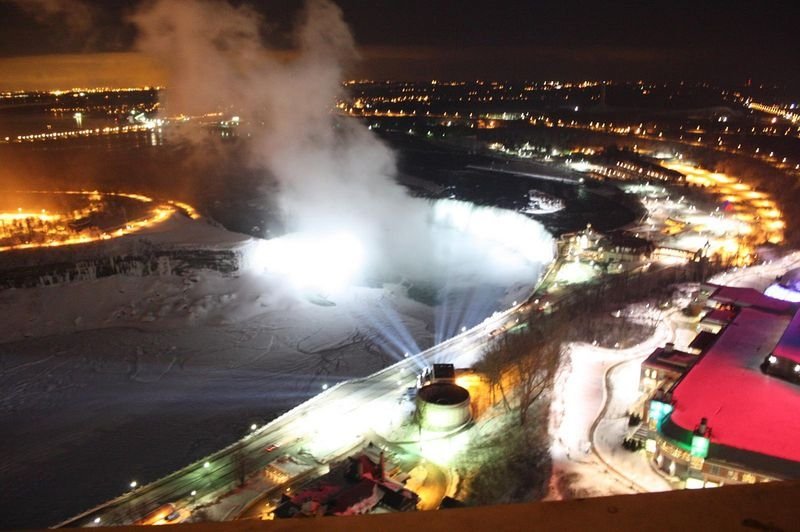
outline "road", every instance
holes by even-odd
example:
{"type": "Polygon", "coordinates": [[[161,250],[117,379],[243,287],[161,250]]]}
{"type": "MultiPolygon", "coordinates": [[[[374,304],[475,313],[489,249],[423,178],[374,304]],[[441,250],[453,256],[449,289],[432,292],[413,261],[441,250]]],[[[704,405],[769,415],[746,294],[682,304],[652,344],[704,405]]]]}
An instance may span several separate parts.
{"type": "Polygon", "coordinates": [[[488,318],[485,322],[419,354],[412,356],[369,376],[340,383],[291,410],[231,445],[159,480],[136,488],[102,505],[60,523],[55,527],[94,526],[131,523],[164,503],[175,503],[178,508],[185,508],[221,494],[237,485],[241,476],[262,469],[274,460],[288,452],[308,452],[321,463],[327,463],[362,440],[375,426],[376,420],[386,419],[386,413],[396,411],[397,404],[408,387],[414,386],[421,369],[435,362],[472,363],[481,353],[489,338],[488,333],[504,326],[511,326],[531,308],[527,306],[520,305],[488,318]],[[264,448],[277,443],[281,452],[267,452],[264,448]]]}

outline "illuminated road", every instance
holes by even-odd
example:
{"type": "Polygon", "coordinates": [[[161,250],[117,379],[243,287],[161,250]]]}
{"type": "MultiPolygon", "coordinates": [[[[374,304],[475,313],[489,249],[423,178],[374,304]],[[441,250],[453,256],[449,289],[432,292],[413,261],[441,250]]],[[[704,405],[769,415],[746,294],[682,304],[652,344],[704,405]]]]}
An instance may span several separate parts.
{"type": "Polygon", "coordinates": [[[236,486],[243,467],[248,473],[258,471],[287,452],[308,452],[322,463],[327,463],[365,439],[378,421],[387,418],[387,412],[393,412],[406,389],[416,384],[416,377],[421,368],[435,362],[449,361],[458,364],[460,359],[469,364],[480,355],[488,337],[487,332],[514,321],[528,308],[519,306],[496,315],[474,328],[417,355],[405,359],[370,376],[340,383],[286,413],[230,446],[155,482],[137,488],[107,503],[61,523],[56,526],[87,526],[131,523],[162,504],[173,503],[179,508],[192,506],[213,494],[217,496],[236,486]],[[280,444],[280,452],[265,452],[265,446],[280,444]]]}
{"type": "Polygon", "coordinates": [[[23,208],[8,212],[0,212],[0,239],[9,239],[14,237],[15,223],[25,226],[28,221],[35,221],[42,225],[40,234],[46,240],[6,245],[0,245],[0,252],[29,249],[66,246],[113,239],[140,231],[158,225],[180,210],[193,219],[201,218],[199,214],[191,205],[177,201],[157,202],[152,198],[140,194],[83,190],[63,191],[15,191],[16,194],[81,196],[86,198],[89,203],[87,207],[69,214],[43,211],[39,212],[30,212],[23,208]],[[145,217],[128,221],[122,225],[116,227],[87,231],[71,229],[70,224],[79,221],[101,207],[97,205],[106,197],[117,197],[153,205],[145,217]]]}

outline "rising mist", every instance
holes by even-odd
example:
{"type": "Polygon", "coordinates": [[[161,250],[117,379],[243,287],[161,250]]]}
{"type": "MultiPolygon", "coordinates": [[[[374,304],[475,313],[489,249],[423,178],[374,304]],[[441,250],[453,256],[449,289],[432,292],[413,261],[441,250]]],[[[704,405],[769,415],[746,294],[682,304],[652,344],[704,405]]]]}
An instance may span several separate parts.
{"type": "MultiPolygon", "coordinates": [[[[265,44],[269,39],[268,22],[246,4],[236,7],[221,1],[173,2],[162,0],[144,5],[132,18],[139,31],[138,48],[162,64],[169,76],[162,110],[168,117],[181,114],[195,116],[211,112],[241,116],[240,137],[247,137],[247,164],[263,172],[265,181],[277,181],[277,197],[263,198],[278,205],[287,231],[320,234],[351,233],[363,242],[372,274],[431,277],[432,272],[456,271],[440,261],[450,262],[462,274],[508,274],[509,263],[492,261],[490,240],[460,239],[457,247],[452,241],[441,242],[441,232],[433,230],[435,219],[430,202],[411,198],[395,180],[396,169],[394,153],[358,120],[336,115],[334,105],[343,94],[342,82],[348,67],[357,60],[356,45],[338,7],[327,0],[308,1],[289,40],[294,45],[289,49],[276,49],[265,44]]],[[[524,246],[543,246],[542,261],[550,254],[549,237],[540,229],[538,242],[524,241],[524,246]]],[[[513,275],[520,275],[515,263],[513,275]]]]}

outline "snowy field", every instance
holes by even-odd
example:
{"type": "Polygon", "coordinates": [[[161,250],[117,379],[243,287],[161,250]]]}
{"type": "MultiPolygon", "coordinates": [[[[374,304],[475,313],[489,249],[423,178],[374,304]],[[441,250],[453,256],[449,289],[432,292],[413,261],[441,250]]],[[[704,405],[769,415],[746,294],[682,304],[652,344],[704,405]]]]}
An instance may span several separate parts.
{"type": "MultiPolygon", "coordinates": [[[[485,280],[475,279],[474,288],[452,289],[435,308],[407,297],[407,287],[394,282],[350,287],[329,297],[301,293],[274,277],[252,269],[232,277],[205,270],[190,276],[115,276],[60,285],[0,291],[0,428],[6,436],[0,440],[0,450],[6,458],[0,465],[0,527],[47,526],[125,491],[132,479],[144,484],[226,445],[245,434],[252,423],[263,423],[341,380],[370,374],[459,330],[527,295],[536,280],[537,266],[531,276],[509,286],[486,285],[485,280]]],[[[147,238],[170,245],[204,240],[210,230],[213,246],[247,245],[238,238],[224,238],[216,227],[208,230],[196,225],[181,236],[151,233],[147,238]]]]}
{"type": "MultiPolygon", "coordinates": [[[[30,313],[36,316],[27,331],[47,330],[45,311],[58,309],[61,334],[16,340],[0,345],[2,368],[0,378],[0,424],[6,430],[0,448],[6,457],[0,469],[3,492],[1,514],[28,515],[20,522],[43,525],[121,492],[132,478],[144,483],[224,446],[243,434],[251,423],[265,421],[320,391],[322,385],[376,371],[393,361],[379,346],[379,328],[396,317],[421,345],[430,344],[431,309],[385,289],[355,289],[334,306],[321,307],[305,301],[271,302],[255,313],[264,296],[252,293],[254,279],[224,279],[210,275],[188,287],[181,278],[112,278],[66,286],[3,294],[4,315],[30,313]],[[95,307],[97,294],[112,294],[95,307]],[[70,323],[77,323],[75,330],[67,332],[70,323]],[[230,322],[238,314],[243,319],[230,322]]],[[[3,330],[4,338],[19,337],[18,331],[3,330]]]]}

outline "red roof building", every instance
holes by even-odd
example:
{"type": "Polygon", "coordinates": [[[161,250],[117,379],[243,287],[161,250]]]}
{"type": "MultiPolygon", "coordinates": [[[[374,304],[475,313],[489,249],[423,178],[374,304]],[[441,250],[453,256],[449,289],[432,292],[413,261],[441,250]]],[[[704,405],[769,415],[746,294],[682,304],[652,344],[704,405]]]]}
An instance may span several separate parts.
{"type": "MultiPolygon", "coordinates": [[[[721,304],[728,304],[743,308],[752,307],[768,311],[779,313],[793,313],[797,306],[791,303],[766,296],[757,290],[750,288],[723,286],[719,286],[709,295],[709,300],[721,304]]],[[[717,285],[708,285],[712,287],[717,285]]]]}
{"type": "MultiPolygon", "coordinates": [[[[643,370],[679,376],[672,385],[668,381],[650,394],[645,410],[648,427],[643,436],[648,451],[662,470],[685,481],[688,487],[780,479],[800,478],[800,386],[779,372],[784,360],[790,362],[793,375],[800,374],[794,367],[800,363],[800,311],[795,315],[796,306],[766,297],[751,289],[720,287],[708,299],[734,309],[732,315],[727,307],[720,321],[733,317],[716,336],[707,334],[700,354],[692,365],[688,354],[676,352],[674,361],[657,349],[642,365],[643,370]]],[[[646,376],[642,380],[642,390],[647,392],[646,376]]]]}
{"type": "Polygon", "coordinates": [[[691,432],[705,417],[711,430],[711,441],[717,444],[800,462],[800,387],[762,373],[759,365],[777,343],[790,322],[789,317],[752,309],[746,307],[723,332],[715,343],[672,390],[673,411],[671,417],[672,423],[691,432]]]}

